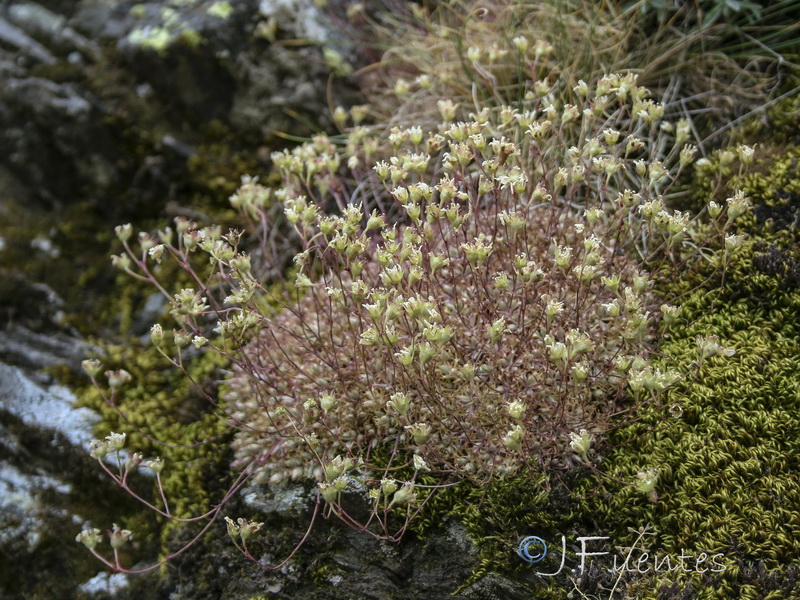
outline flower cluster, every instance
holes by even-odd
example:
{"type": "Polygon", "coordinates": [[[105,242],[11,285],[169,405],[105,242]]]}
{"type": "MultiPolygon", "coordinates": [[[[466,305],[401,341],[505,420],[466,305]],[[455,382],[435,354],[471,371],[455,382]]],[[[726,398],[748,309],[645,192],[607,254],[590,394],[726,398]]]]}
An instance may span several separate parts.
{"type": "MultiPolygon", "coordinates": [[[[276,485],[292,480],[316,480],[321,497],[339,515],[344,492],[364,491],[386,536],[389,511],[403,511],[408,519],[421,501],[418,474],[440,486],[464,479],[479,483],[528,469],[566,468],[598,446],[613,417],[655,399],[681,376],[650,364],[657,322],[680,323],[680,308],[659,302],[652,287],[665,262],[685,260],[708,240],[692,215],[668,208],[668,196],[681,171],[694,164],[689,121],[666,122],[664,106],[652,100],[633,74],[611,74],[589,84],[581,80],[567,93],[555,70],[547,77],[530,80],[516,105],[469,107],[445,98],[437,101],[440,123],[366,127],[360,107],[337,114],[344,133],[338,139],[323,135],[271,157],[283,184],[274,190],[247,176],[231,201],[256,236],[176,219],[176,229],[134,236],[130,225],[116,229],[125,252],[112,260],[117,267],[156,286],[168,300],[178,327],[170,337],[159,324],[150,331],[154,346],[179,369],[184,351],[218,351],[234,363],[222,400],[234,429],[234,467],[246,477],[276,485]],[[174,259],[196,285],[173,292],[158,277],[165,259],[174,259]],[[289,281],[275,282],[285,262],[276,250],[276,232],[290,231],[295,249],[289,281]]],[[[748,208],[748,200],[738,193],[728,203],[727,222],[713,233],[720,237],[748,208]]],[[[710,338],[697,341],[702,357],[730,352],[710,338]]],[[[243,541],[259,527],[228,521],[230,535],[243,541]]],[[[539,59],[547,55],[546,45],[514,44],[539,59]]],[[[126,384],[125,372],[108,372],[111,388],[126,384]]],[[[737,239],[729,234],[724,246],[732,253],[737,239]]],[[[91,362],[87,366],[94,379],[101,367],[91,362]]],[[[654,475],[637,485],[655,486],[654,475]]]]}
{"type": "MultiPolygon", "coordinates": [[[[516,107],[485,108],[458,121],[460,107],[444,101],[439,106],[443,120],[434,130],[393,127],[383,145],[376,129],[355,126],[340,145],[326,136],[272,157],[285,185],[275,195],[303,247],[296,262],[295,292],[280,298],[285,310],[269,321],[259,320],[259,332],[240,357],[226,399],[239,429],[234,446],[240,468],[271,447],[272,458],[258,470],[255,478],[275,484],[290,479],[323,479],[323,496],[334,500],[348,484],[341,473],[328,477],[332,461],[356,457],[374,469],[373,457],[388,449],[408,465],[417,456],[445,479],[467,477],[481,481],[531,465],[564,465],[570,432],[602,432],[631,389],[642,400],[660,393],[677,379],[677,374],[652,368],[648,359],[655,323],[663,311],[674,323],[680,309],[666,305],[659,313],[642,261],[681,256],[693,245],[691,216],[667,208],[663,197],[680,170],[691,164],[687,122],[663,127],[663,110],[630,75],[608,75],[591,87],[582,82],[575,89],[581,104],[560,106],[546,93],[516,107]]],[[[245,215],[259,214],[243,190],[233,198],[245,215]]]]}

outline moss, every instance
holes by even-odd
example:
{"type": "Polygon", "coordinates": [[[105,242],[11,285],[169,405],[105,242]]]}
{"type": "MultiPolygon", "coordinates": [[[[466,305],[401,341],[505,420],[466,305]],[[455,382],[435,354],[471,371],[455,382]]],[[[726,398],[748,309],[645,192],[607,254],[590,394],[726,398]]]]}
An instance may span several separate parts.
{"type": "Polygon", "coordinates": [[[179,40],[183,42],[193,49],[197,49],[201,45],[204,40],[201,34],[195,30],[191,29],[186,29],[181,32],[179,36],[179,40]]]}
{"type": "Polygon", "coordinates": [[[339,566],[334,564],[325,563],[315,568],[309,569],[311,580],[316,584],[324,584],[329,582],[333,578],[337,577],[341,578],[346,575],[346,571],[339,566]]]}
{"type": "Polygon", "coordinates": [[[131,44],[150,49],[158,53],[163,55],[174,39],[172,33],[165,27],[136,28],[129,34],[128,39],[131,44]]]}
{"type": "Polygon", "coordinates": [[[59,60],[52,63],[42,63],[35,65],[31,68],[31,76],[48,79],[56,83],[80,82],[81,83],[85,81],[85,67],[79,64],[72,63],[67,60],[59,60]]]}
{"type": "Polygon", "coordinates": [[[207,8],[207,14],[210,16],[225,20],[229,18],[233,12],[233,8],[230,2],[223,0],[212,3],[213,4],[207,8]]]}
{"type": "Polygon", "coordinates": [[[781,90],[780,95],[787,94],[787,97],[769,105],[765,111],[759,113],[747,121],[733,133],[732,138],[735,144],[746,140],[772,145],[793,145],[800,142],[800,95],[795,91],[800,82],[797,78],[787,80],[781,90]]]}
{"type": "Polygon", "coordinates": [[[44,314],[53,308],[46,292],[37,283],[42,282],[54,291],[75,313],[63,316],[64,320],[86,333],[86,317],[93,314],[97,299],[113,280],[108,273],[106,252],[112,233],[97,232],[97,210],[89,204],[81,203],[68,207],[59,213],[24,210],[11,198],[7,198],[7,217],[0,226],[0,235],[6,244],[0,255],[0,270],[5,272],[0,288],[0,315],[36,326],[38,322],[50,318],[44,314]],[[48,240],[49,247],[32,248],[31,241],[38,238],[48,240]]]}
{"type": "MultiPolygon", "coordinates": [[[[110,369],[124,368],[132,374],[133,380],[113,405],[104,401],[97,389],[89,386],[80,391],[80,403],[96,410],[103,416],[96,435],[102,437],[113,431],[128,434],[126,447],[147,457],[163,456],[166,463],[162,476],[163,487],[170,504],[171,513],[176,517],[185,518],[202,514],[221,497],[221,489],[225,485],[226,443],[227,420],[221,407],[214,405],[221,368],[227,363],[213,351],[184,359],[188,378],[173,367],[153,348],[141,348],[134,342],[123,346],[105,345],[104,367],[110,369]]],[[[170,524],[161,531],[165,542],[174,529],[170,524]]]]}
{"type": "Polygon", "coordinates": [[[757,162],[753,173],[748,175],[742,179],[741,186],[747,195],[751,197],[755,206],[754,219],[749,222],[750,233],[757,236],[766,233],[771,241],[786,244],[791,242],[796,230],[800,229],[800,173],[797,168],[800,158],[800,148],[795,147],[777,155],[765,156],[757,162]]]}
{"type": "MultiPolygon", "coordinates": [[[[762,209],[769,207],[773,208],[788,197],[796,196],[800,180],[797,175],[797,161],[800,150],[796,145],[800,140],[800,95],[792,93],[785,98],[772,104],[763,112],[759,112],[731,132],[731,146],[746,144],[756,147],[756,160],[745,177],[740,177],[739,161],[724,167],[720,165],[719,152],[713,152],[708,155],[708,164],[701,163],[695,170],[695,176],[690,186],[691,208],[698,212],[710,199],[732,195],[734,190],[744,188],[762,209]]],[[[795,79],[787,82],[782,91],[791,92],[800,82],[795,79]]],[[[757,215],[761,224],[766,220],[762,215],[757,215]]]]}
{"type": "Polygon", "coordinates": [[[128,14],[133,18],[139,19],[145,17],[147,13],[147,7],[143,4],[137,4],[132,6],[128,14]]]}
{"type": "Polygon", "coordinates": [[[665,291],[681,298],[683,325],[673,329],[660,346],[666,360],[675,361],[685,369],[697,358],[695,336],[718,335],[722,344],[736,348],[736,356],[705,360],[695,378],[674,388],[667,402],[681,407],[682,415],[677,418],[665,409],[655,410],[639,422],[618,429],[611,442],[620,446],[607,457],[605,470],[610,479],[594,479],[583,484],[583,489],[598,488],[603,492],[583,506],[612,535],[623,535],[626,527],[653,523],[659,532],[653,547],[675,556],[685,550],[691,553],[723,553],[726,570],[720,574],[661,573],[628,588],[644,598],[795,598],[800,588],[796,570],[787,566],[800,560],[800,489],[796,483],[800,466],[800,377],[798,373],[800,325],[796,317],[800,308],[800,291],[792,283],[797,264],[798,229],[777,218],[767,230],[765,214],[790,205],[799,181],[792,167],[798,152],[791,149],[786,155],[763,163],[760,173],[742,179],[742,187],[757,205],[753,214],[741,224],[752,237],[724,269],[701,260],[665,291]],[[653,467],[659,469],[657,503],[651,502],[633,487],[610,482],[635,482],[637,472],[653,467]]]}
{"type": "Polygon", "coordinates": [[[209,206],[219,211],[221,202],[227,202],[228,197],[236,191],[243,175],[259,176],[266,174],[265,162],[252,152],[252,145],[233,133],[228,126],[218,120],[214,120],[204,126],[202,132],[204,143],[197,147],[197,152],[188,160],[188,170],[192,184],[198,191],[195,205],[202,209],[209,206]]]}

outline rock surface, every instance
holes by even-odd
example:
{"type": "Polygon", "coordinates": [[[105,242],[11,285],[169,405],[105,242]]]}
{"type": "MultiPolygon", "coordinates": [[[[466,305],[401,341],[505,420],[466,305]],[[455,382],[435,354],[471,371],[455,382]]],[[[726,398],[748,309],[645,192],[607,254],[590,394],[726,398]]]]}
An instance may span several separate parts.
{"type": "MultiPolygon", "coordinates": [[[[114,224],[179,214],[198,200],[221,207],[240,176],[264,174],[276,131],[302,136],[310,132],[293,113],[325,126],[329,72],[319,47],[334,37],[328,19],[308,0],[267,2],[192,0],[141,3],[132,0],[0,1],[0,216],[0,598],[150,598],[170,583],[110,574],[73,538],[83,526],[107,528],[110,514],[123,518],[139,508],[114,487],[87,455],[98,415],[75,406],[75,396],[53,376],[81,377],[80,362],[92,350],[71,323],[88,333],[113,275],[107,265],[114,224]],[[259,37],[267,22],[274,40],[259,37]],[[293,47],[281,43],[285,39],[307,40],[293,47]]],[[[134,329],[146,328],[164,307],[143,301],[134,329]]],[[[341,78],[335,92],[345,104],[354,92],[341,78]]]]}
{"type": "MultiPolygon", "coordinates": [[[[172,185],[186,177],[188,162],[203,139],[203,127],[216,119],[239,143],[252,149],[274,142],[275,132],[309,133],[293,113],[324,126],[328,110],[326,96],[329,71],[323,59],[319,44],[342,44],[327,19],[310,0],[255,1],[172,0],[165,2],[87,0],[58,4],[58,12],[32,2],[0,3],[0,74],[5,82],[0,88],[0,143],[8,150],[0,155],[0,165],[9,169],[48,208],[84,199],[103,205],[132,200],[138,209],[137,197],[126,198],[126,190],[148,186],[149,197],[168,196],[172,185]],[[282,39],[301,40],[300,44],[284,45],[282,39]]],[[[345,104],[353,93],[341,85],[335,92],[345,104]]]]}

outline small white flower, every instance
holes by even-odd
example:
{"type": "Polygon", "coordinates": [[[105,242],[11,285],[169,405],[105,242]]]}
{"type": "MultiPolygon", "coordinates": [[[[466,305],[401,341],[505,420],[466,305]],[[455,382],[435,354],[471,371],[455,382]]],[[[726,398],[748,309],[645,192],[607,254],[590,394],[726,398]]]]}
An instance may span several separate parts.
{"type": "Polygon", "coordinates": [[[429,467],[424,459],[418,455],[414,454],[413,461],[415,470],[420,471],[430,471],[429,467]]]}

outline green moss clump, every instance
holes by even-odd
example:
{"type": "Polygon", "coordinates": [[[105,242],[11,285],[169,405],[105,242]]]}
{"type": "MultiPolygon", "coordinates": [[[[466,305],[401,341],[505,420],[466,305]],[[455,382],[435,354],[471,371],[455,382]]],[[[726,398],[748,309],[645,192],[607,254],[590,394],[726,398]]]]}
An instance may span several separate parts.
{"type": "Polygon", "coordinates": [[[612,535],[623,535],[627,527],[654,524],[658,532],[653,549],[675,556],[723,553],[726,569],[720,573],[659,572],[628,588],[643,598],[691,597],[696,598],[796,598],[800,587],[797,570],[788,566],[800,560],[800,437],[800,376],[798,372],[800,328],[800,290],[790,282],[797,267],[798,231],[775,219],[769,232],[763,230],[763,212],[790,205],[798,180],[789,167],[796,158],[796,150],[772,162],[768,172],[742,179],[745,192],[752,197],[757,208],[741,225],[752,236],[723,269],[721,259],[714,264],[699,260],[668,292],[681,298],[683,324],[674,327],[660,347],[666,360],[675,361],[684,369],[698,359],[696,336],[717,335],[724,346],[736,348],[735,356],[705,359],[695,378],[670,391],[669,408],[653,411],[647,418],[618,430],[611,442],[621,446],[608,456],[604,470],[613,480],[634,483],[638,473],[652,467],[658,469],[658,502],[652,503],[633,486],[591,481],[584,486],[603,486],[604,492],[583,507],[612,535]]]}
{"type": "MultiPolygon", "coordinates": [[[[208,352],[185,358],[184,363],[189,378],[173,367],[153,347],[143,348],[133,344],[123,346],[105,345],[104,368],[113,369],[124,368],[133,376],[132,382],[122,390],[113,406],[105,402],[96,388],[89,386],[80,392],[81,404],[97,410],[103,417],[96,434],[102,438],[110,431],[127,434],[126,448],[141,453],[147,458],[161,456],[166,462],[162,476],[164,491],[170,503],[171,514],[182,519],[205,513],[211,504],[217,502],[221,497],[226,475],[228,422],[222,407],[213,405],[218,394],[216,387],[226,362],[218,353],[208,352]]],[[[174,529],[170,521],[161,533],[164,543],[174,529]]]]}

